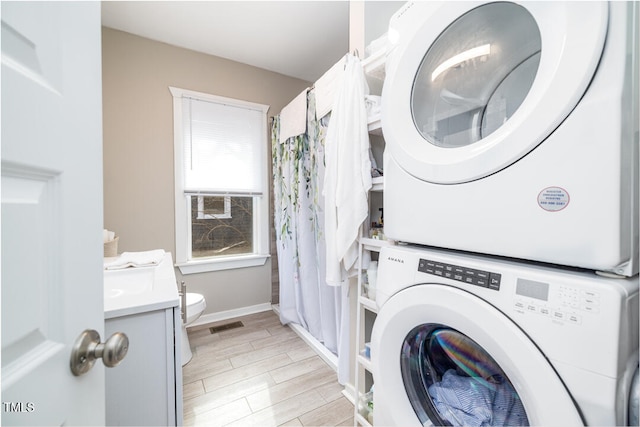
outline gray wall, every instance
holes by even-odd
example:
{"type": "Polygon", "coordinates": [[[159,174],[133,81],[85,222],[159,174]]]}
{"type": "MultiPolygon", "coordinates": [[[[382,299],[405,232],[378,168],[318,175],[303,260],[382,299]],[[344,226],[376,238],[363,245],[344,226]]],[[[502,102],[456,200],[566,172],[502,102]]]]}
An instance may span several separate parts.
{"type": "MultiPolygon", "coordinates": [[[[171,86],[270,105],[269,117],[275,115],[310,83],[250,66],[153,41],[109,28],[102,28],[103,65],[104,198],[104,226],[119,235],[119,252],[147,250],[161,248],[175,255],[174,206],[173,120],[171,86]]],[[[270,302],[272,297],[272,258],[264,266],[184,276],[176,269],[177,280],[185,280],[189,291],[203,294],[207,301],[206,315],[270,302]]]]}

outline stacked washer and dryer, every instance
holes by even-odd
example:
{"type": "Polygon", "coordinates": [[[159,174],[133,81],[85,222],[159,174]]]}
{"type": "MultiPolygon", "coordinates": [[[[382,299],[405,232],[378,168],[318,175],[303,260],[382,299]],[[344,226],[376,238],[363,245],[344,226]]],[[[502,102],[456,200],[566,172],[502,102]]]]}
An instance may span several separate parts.
{"type": "Polygon", "coordinates": [[[405,4],[390,21],[389,38],[395,44],[388,57],[382,97],[382,126],[386,144],[384,159],[384,191],[385,235],[402,243],[380,251],[377,290],[378,315],[372,331],[371,354],[375,387],[374,416],[375,425],[637,425],[638,313],[638,233],[639,8],[638,2],[418,2],[405,4]]]}

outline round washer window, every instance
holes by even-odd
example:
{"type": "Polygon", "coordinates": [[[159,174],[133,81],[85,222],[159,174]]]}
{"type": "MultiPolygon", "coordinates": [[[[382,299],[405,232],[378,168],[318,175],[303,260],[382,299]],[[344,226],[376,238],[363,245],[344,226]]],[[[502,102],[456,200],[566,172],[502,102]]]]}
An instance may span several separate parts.
{"type": "Polygon", "coordinates": [[[510,3],[499,2],[478,7],[463,15],[444,30],[431,46],[422,60],[413,84],[411,99],[411,109],[415,126],[425,140],[439,147],[452,148],[473,144],[494,132],[514,114],[528,94],[536,75],[540,59],[541,45],[540,31],[533,17],[524,7],[510,3]]]}
{"type": "Polygon", "coordinates": [[[410,402],[420,421],[424,425],[431,424],[449,426],[528,426],[529,422],[523,405],[518,394],[504,372],[491,356],[474,341],[458,331],[439,324],[426,324],[415,328],[408,334],[404,342],[401,355],[401,368],[402,376],[410,402]]]}

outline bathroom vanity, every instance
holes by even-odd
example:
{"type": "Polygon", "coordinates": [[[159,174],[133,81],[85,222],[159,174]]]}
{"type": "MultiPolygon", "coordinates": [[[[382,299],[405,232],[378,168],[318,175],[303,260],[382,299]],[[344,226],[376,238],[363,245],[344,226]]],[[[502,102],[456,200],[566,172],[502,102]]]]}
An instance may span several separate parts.
{"type": "Polygon", "coordinates": [[[171,254],[167,253],[161,263],[154,267],[140,267],[104,271],[105,299],[105,333],[107,337],[116,332],[123,332],[129,337],[129,349],[127,355],[118,367],[106,370],[106,425],[151,426],[171,426],[182,425],[182,372],[180,360],[181,320],[178,293],[171,254]]]}

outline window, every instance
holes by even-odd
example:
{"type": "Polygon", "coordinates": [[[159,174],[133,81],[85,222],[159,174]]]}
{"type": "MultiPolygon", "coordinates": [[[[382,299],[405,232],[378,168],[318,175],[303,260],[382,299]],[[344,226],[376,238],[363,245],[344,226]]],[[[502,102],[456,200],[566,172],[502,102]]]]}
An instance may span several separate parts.
{"type": "Polygon", "coordinates": [[[174,123],[176,249],[176,262],[183,274],[262,265],[269,255],[268,226],[267,117],[268,106],[170,87],[173,97],[174,123]]]}
{"type": "Polygon", "coordinates": [[[197,196],[197,219],[216,219],[231,218],[231,196],[215,196],[211,197],[197,196]]]}

